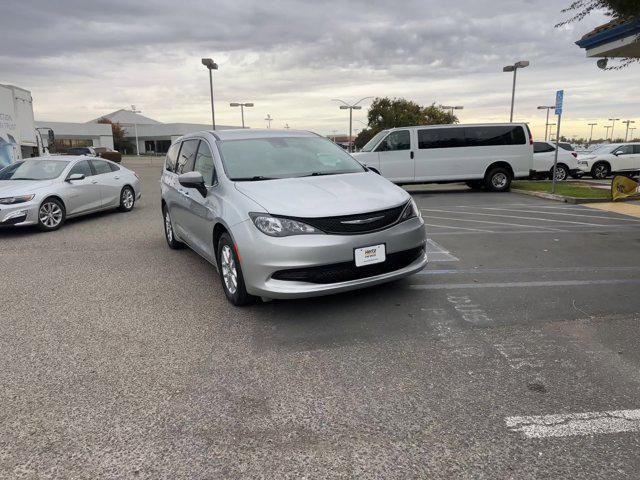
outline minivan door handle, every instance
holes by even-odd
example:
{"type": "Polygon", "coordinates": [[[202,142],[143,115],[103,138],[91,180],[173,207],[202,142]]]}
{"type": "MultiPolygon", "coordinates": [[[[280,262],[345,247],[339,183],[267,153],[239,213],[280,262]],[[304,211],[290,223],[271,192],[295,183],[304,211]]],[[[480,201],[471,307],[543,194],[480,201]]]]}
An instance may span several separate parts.
{"type": "Polygon", "coordinates": [[[410,159],[414,159],[414,153],[412,150],[410,153],[410,159]]]}

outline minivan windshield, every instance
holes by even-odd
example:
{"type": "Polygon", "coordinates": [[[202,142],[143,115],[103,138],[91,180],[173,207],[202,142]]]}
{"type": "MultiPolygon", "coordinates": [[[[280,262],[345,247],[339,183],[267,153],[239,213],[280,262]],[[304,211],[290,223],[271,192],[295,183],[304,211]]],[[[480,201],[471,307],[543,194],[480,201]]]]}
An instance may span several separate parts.
{"type": "Polygon", "coordinates": [[[37,160],[33,159],[14,163],[0,170],[0,180],[49,180],[57,178],[62,173],[69,162],[58,160],[37,160]]]}
{"type": "Polygon", "coordinates": [[[374,136],[370,141],[365,144],[361,150],[361,152],[371,152],[382,139],[388,132],[385,129],[374,136]]]}
{"type": "Polygon", "coordinates": [[[272,138],[263,138],[219,141],[218,144],[226,174],[231,181],[254,181],[308,176],[341,174],[363,172],[364,168],[346,152],[329,140],[318,137],[276,137],[272,138]]]}

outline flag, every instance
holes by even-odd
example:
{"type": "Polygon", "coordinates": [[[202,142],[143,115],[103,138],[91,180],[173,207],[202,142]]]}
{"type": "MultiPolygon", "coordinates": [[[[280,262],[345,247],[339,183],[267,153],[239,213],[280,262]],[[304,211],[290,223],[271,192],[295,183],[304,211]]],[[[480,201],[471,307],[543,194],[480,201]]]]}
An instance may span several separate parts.
{"type": "Polygon", "coordinates": [[[636,198],[640,199],[640,184],[630,178],[625,176],[618,175],[614,177],[612,184],[612,198],[614,201],[626,198],[636,198]]]}

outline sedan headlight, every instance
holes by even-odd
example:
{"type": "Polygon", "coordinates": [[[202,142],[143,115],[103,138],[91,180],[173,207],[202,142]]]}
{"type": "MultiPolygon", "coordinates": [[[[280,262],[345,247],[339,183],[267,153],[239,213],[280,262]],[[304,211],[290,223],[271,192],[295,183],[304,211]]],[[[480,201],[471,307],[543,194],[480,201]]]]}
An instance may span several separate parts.
{"type": "Polygon", "coordinates": [[[412,198],[407,204],[405,208],[402,213],[399,221],[402,222],[408,220],[412,218],[422,218],[421,213],[415,202],[412,198]]]}
{"type": "Polygon", "coordinates": [[[24,203],[32,200],[35,196],[36,195],[32,194],[30,195],[17,196],[0,198],[0,204],[3,205],[11,205],[15,204],[24,203]]]}
{"type": "Polygon", "coordinates": [[[267,235],[275,237],[282,237],[295,235],[312,234],[321,234],[322,232],[311,226],[299,221],[287,218],[280,217],[276,217],[263,213],[249,213],[250,217],[257,228],[262,232],[267,235]]]}

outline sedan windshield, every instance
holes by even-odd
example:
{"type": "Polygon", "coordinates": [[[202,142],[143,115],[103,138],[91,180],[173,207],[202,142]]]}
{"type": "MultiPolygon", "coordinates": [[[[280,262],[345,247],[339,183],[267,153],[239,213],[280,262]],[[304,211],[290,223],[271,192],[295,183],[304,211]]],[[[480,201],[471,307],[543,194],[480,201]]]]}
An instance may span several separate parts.
{"type": "Polygon", "coordinates": [[[62,173],[69,162],[58,160],[37,160],[33,159],[19,162],[10,165],[0,170],[0,180],[49,180],[57,178],[62,173]]]}
{"type": "Polygon", "coordinates": [[[222,141],[218,143],[226,173],[229,179],[236,181],[254,181],[308,176],[341,174],[361,172],[366,171],[361,165],[342,149],[329,140],[317,137],[280,137],[276,138],[266,138],[222,141]]]}

